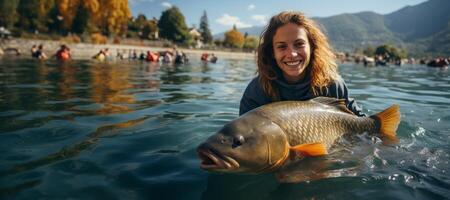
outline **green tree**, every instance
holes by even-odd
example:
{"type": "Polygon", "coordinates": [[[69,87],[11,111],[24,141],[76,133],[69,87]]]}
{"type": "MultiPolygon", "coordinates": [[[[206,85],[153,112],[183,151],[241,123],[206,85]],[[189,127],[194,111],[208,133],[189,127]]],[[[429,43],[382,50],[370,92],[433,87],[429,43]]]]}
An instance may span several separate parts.
{"type": "Polygon", "coordinates": [[[258,39],[258,38],[250,36],[249,36],[245,38],[243,48],[246,49],[253,50],[257,48],[259,40],[258,39]]]}
{"type": "Polygon", "coordinates": [[[368,46],[364,51],[363,49],[363,54],[367,56],[373,57],[375,54],[375,50],[372,46],[368,46]]]}
{"type": "Polygon", "coordinates": [[[200,20],[200,25],[199,30],[201,34],[202,40],[205,44],[208,44],[212,42],[213,40],[213,38],[211,32],[209,28],[209,25],[207,16],[206,11],[204,11],[202,16],[200,20]]]}
{"type": "Polygon", "coordinates": [[[19,1],[20,0],[0,0],[0,26],[3,26],[9,29],[11,29],[18,18],[18,15],[16,11],[19,1]]]}
{"type": "Polygon", "coordinates": [[[72,31],[76,33],[81,34],[85,32],[88,27],[89,19],[90,19],[89,12],[83,5],[79,4],[77,10],[76,15],[73,21],[72,26],[72,31]]]}
{"type": "Polygon", "coordinates": [[[225,34],[224,45],[228,47],[238,48],[242,48],[242,47],[244,43],[244,37],[237,29],[235,25],[234,25],[232,30],[225,32],[225,34]]]}
{"type": "Polygon", "coordinates": [[[52,10],[55,6],[55,0],[19,0],[17,8],[17,13],[19,13],[19,19],[16,24],[17,27],[30,32],[36,31],[43,32],[48,32],[49,30],[48,24],[50,20],[50,14],[52,10]]]}
{"type": "Polygon", "coordinates": [[[154,20],[147,20],[142,30],[142,38],[149,39],[154,39],[154,36],[155,34],[158,30],[157,24],[157,20],[153,19],[154,20]]]}
{"type": "Polygon", "coordinates": [[[20,15],[17,24],[18,27],[30,32],[37,30],[38,24],[38,20],[39,16],[38,11],[40,11],[36,8],[39,8],[39,0],[20,0],[18,5],[17,10],[20,15]]]}
{"type": "Polygon", "coordinates": [[[163,11],[159,21],[157,25],[159,29],[160,35],[161,37],[177,42],[184,42],[188,41],[189,38],[188,29],[185,22],[185,18],[177,7],[174,6],[164,11],[163,11]]]}
{"type": "Polygon", "coordinates": [[[398,48],[391,46],[393,45],[385,44],[384,45],[378,46],[375,51],[375,54],[380,55],[388,55],[389,57],[389,59],[400,58],[405,58],[407,55],[406,51],[402,49],[396,49],[398,48]]]}

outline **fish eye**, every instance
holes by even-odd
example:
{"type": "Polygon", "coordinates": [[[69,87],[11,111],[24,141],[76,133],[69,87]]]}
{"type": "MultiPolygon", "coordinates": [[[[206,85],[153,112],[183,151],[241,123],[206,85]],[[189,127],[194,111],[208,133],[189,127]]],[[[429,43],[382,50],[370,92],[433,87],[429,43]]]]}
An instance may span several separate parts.
{"type": "Polygon", "coordinates": [[[233,138],[233,141],[232,148],[235,148],[241,146],[245,141],[244,137],[242,135],[238,135],[238,136],[233,138]]]}

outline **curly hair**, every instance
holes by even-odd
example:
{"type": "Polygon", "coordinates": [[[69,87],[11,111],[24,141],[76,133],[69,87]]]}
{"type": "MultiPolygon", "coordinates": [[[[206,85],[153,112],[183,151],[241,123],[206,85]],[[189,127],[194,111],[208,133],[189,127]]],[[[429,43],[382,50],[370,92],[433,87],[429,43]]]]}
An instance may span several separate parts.
{"type": "Polygon", "coordinates": [[[318,95],[321,90],[333,81],[341,78],[338,73],[335,55],[331,47],[328,42],[327,37],[322,32],[314,21],[304,16],[303,13],[292,11],[284,11],[272,17],[269,23],[265,29],[261,34],[257,54],[257,65],[258,67],[257,72],[260,76],[259,80],[265,93],[273,100],[275,101],[279,100],[278,90],[274,86],[274,80],[278,79],[275,69],[278,67],[274,57],[273,44],[273,38],[278,28],[289,23],[294,23],[304,28],[307,34],[311,49],[310,61],[307,67],[311,74],[311,89],[314,95],[318,95]]]}

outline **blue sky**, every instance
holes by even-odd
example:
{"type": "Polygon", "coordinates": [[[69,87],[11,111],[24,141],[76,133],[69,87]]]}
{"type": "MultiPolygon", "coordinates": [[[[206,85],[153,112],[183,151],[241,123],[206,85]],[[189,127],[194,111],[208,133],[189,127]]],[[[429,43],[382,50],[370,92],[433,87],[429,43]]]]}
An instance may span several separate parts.
{"type": "Polygon", "coordinates": [[[137,16],[140,12],[150,18],[154,17],[159,19],[162,11],[171,6],[178,6],[186,19],[186,23],[190,28],[194,25],[198,26],[203,10],[206,10],[211,31],[215,34],[229,30],[235,23],[238,28],[256,26],[263,26],[272,15],[284,10],[298,10],[310,17],[326,17],[346,13],[355,13],[363,11],[372,11],[381,14],[387,14],[402,8],[408,5],[417,5],[427,0],[330,0],[128,0],[133,16],[137,16]]]}

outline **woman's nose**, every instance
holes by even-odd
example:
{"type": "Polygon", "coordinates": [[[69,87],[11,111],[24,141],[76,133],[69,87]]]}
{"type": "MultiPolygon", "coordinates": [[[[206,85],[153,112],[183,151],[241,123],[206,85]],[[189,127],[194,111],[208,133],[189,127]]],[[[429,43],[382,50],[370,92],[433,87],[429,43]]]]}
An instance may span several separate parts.
{"type": "Polygon", "coordinates": [[[290,49],[289,47],[289,55],[293,57],[296,57],[298,54],[299,53],[295,50],[297,49],[295,49],[291,47],[290,49]]]}

